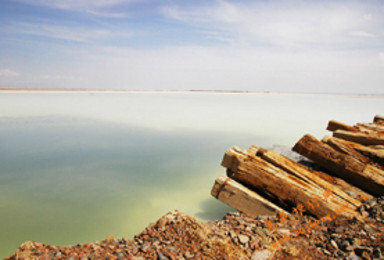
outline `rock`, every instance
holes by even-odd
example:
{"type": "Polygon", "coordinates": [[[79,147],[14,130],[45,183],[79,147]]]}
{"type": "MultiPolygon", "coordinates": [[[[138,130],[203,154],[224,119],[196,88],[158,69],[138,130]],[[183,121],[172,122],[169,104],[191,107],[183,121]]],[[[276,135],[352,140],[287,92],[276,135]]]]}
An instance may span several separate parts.
{"type": "Polygon", "coordinates": [[[363,258],[361,259],[367,260],[371,260],[370,254],[366,251],[363,252],[361,257],[363,258]]]}
{"type": "Polygon", "coordinates": [[[345,253],[343,251],[339,250],[338,249],[335,253],[335,257],[336,256],[340,258],[344,257],[345,255],[345,253]]]}
{"type": "Polygon", "coordinates": [[[383,257],[382,255],[379,247],[375,247],[377,248],[374,248],[373,253],[373,258],[375,258],[382,259],[383,257]]]}
{"type": "Polygon", "coordinates": [[[34,243],[31,241],[28,241],[24,242],[24,243],[20,245],[20,249],[24,251],[31,250],[33,250],[35,247],[34,243]]]}
{"type": "Polygon", "coordinates": [[[134,260],[147,260],[143,257],[139,256],[133,256],[129,259],[134,260]]]}
{"type": "Polygon", "coordinates": [[[113,235],[108,235],[110,236],[107,236],[105,240],[107,242],[105,243],[111,244],[116,243],[115,239],[113,235]]]}
{"type": "Polygon", "coordinates": [[[270,258],[271,254],[272,253],[268,250],[264,250],[260,251],[257,251],[252,254],[251,259],[254,260],[268,260],[270,258]]]}
{"type": "Polygon", "coordinates": [[[373,253],[371,252],[373,251],[372,248],[363,246],[361,246],[354,249],[355,254],[363,258],[364,260],[364,255],[366,258],[368,254],[368,256],[373,253]]]}
{"type": "Polygon", "coordinates": [[[330,243],[335,250],[338,250],[338,246],[336,242],[333,240],[331,240],[330,243]]]}
{"type": "Polygon", "coordinates": [[[352,251],[353,249],[353,248],[350,244],[348,240],[343,240],[340,246],[341,250],[345,251],[346,252],[352,251]]]}
{"type": "Polygon", "coordinates": [[[195,255],[189,252],[189,251],[187,252],[186,252],[183,254],[186,259],[193,259],[195,255]]]}
{"type": "Polygon", "coordinates": [[[239,242],[244,245],[248,243],[249,241],[249,237],[245,235],[239,234],[241,235],[238,235],[239,242]]]}
{"type": "Polygon", "coordinates": [[[350,255],[347,259],[348,260],[360,260],[362,259],[358,256],[354,255],[350,255]]]}
{"type": "Polygon", "coordinates": [[[159,260],[168,260],[168,258],[164,255],[162,253],[158,252],[157,255],[159,260]]]}
{"type": "Polygon", "coordinates": [[[277,230],[279,231],[278,232],[284,235],[291,235],[291,233],[289,229],[281,228],[277,230]]]}

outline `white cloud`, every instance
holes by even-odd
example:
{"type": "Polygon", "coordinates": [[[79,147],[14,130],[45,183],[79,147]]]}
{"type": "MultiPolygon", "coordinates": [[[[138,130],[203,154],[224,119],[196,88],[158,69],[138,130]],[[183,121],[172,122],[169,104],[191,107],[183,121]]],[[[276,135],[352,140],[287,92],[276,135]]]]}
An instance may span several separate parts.
{"type": "Polygon", "coordinates": [[[111,32],[106,30],[86,28],[84,27],[71,28],[63,26],[50,25],[46,23],[35,23],[20,22],[12,24],[5,29],[9,32],[17,33],[19,34],[36,35],[50,38],[66,40],[78,42],[87,42],[96,39],[104,38],[110,36],[111,32]]]}
{"type": "Polygon", "coordinates": [[[127,18],[128,16],[127,14],[119,12],[112,12],[98,11],[90,9],[86,9],[85,12],[92,15],[99,17],[108,18],[127,18]]]}
{"type": "Polygon", "coordinates": [[[0,72],[0,77],[16,77],[20,75],[20,73],[9,69],[1,69],[0,72]]]}
{"type": "Polygon", "coordinates": [[[156,50],[138,50],[126,48],[105,48],[97,49],[98,53],[91,51],[94,55],[82,63],[78,63],[71,69],[85,78],[78,87],[105,88],[145,89],[215,89],[263,91],[267,90],[272,91],[360,93],[380,92],[384,76],[380,71],[382,67],[375,54],[368,53],[361,55],[350,52],[329,52],[325,51],[295,52],[289,52],[281,50],[270,50],[249,48],[223,47],[184,46],[180,47],[164,48],[156,50]]]}
{"type": "Polygon", "coordinates": [[[371,33],[370,33],[363,31],[356,31],[349,33],[353,36],[361,37],[366,38],[376,38],[377,36],[371,33]]]}
{"type": "Polygon", "coordinates": [[[99,8],[105,7],[112,6],[123,3],[129,3],[133,1],[127,0],[48,0],[50,1],[42,0],[18,0],[18,1],[32,5],[43,6],[58,9],[62,9],[69,10],[78,11],[86,9],[99,8]]]}
{"type": "Polygon", "coordinates": [[[220,0],[209,6],[185,9],[177,6],[170,6],[163,8],[163,14],[168,17],[192,25],[198,25],[211,31],[215,29],[220,33],[224,32],[232,37],[233,41],[260,46],[266,45],[283,47],[312,48],[326,47],[330,48],[343,47],[349,48],[355,44],[359,44],[361,42],[353,42],[352,36],[371,38],[381,32],[384,20],[380,12],[384,8],[362,3],[351,3],[347,5],[337,2],[272,1],[268,2],[262,1],[244,4],[220,0]]]}
{"type": "Polygon", "coordinates": [[[57,74],[53,75],[48,74],[45,74],[40,76],[40,78],[44,80],[59,81],[63,81],[61,80],[68,81],[79,81],[83,80],[82,77],[75,76],[71,75],[61,75],[57,74]]]}
{"type": "Polygon", "coordinates": [[[380,52],[379,54],[379,58],[383,61],[384,61],[384,52],[380,52]]]}

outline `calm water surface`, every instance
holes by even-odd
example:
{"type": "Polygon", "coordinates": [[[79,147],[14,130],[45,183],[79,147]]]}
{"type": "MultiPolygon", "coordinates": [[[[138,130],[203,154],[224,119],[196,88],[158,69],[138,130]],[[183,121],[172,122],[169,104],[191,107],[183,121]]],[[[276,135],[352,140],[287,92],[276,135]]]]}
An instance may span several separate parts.
{"type": "Polygon", "coordinates": [[[1,93],[0,98],[0,257],[5,257],[16,249],[23,241],[32,240],[59,245],[64,245],[103,240],[108,234],[131,237],[167,212],[176,208],[203,220],[221,218],[230,208],[210,197],[210,190],[215,178],[226,171],[219,166],[224,151],[233,145],[247,148],[252,144],[268,148],[275,144],[291,146],[307,132],[319,138],[327,134],[326,127],[328,120],[335,119],[349,124],[372,121],[373,115],[383,113],[383,99],[308,95],[163,93],[1,93]]]}

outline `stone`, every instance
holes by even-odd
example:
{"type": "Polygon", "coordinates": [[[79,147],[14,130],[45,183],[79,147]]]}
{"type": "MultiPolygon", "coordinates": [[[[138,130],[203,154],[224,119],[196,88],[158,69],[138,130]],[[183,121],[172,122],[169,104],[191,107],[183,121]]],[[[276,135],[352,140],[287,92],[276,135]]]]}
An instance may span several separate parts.
{"type": "Polygon", "coordinates": [[[252,260],[268,260],[270,258],[271,254],[272,253],[268,250],[264,250],[260,251],[257,251],[252,254],[251,259],[252,260]]]}
{"type": "Polygon", "coordinates": [[[338,250],[338,246],[336,242],[333,240],[330,241],[330,242],[332,246],[335,250],[338,250]]]}
{"type": "Polygon", "coordinates": [[[354,255],[349,255],[351,256],[348,256],[347,260],[360,260],[362,259],[358,256],[354,255]]]}
{"type": "Polygon", "coordinates": [[[341,243],[340,247],[341,249],[342,250],[346,252],[352,251],[353,250],[353,246],[351,246],[348,240],[343,240],[341,243]]]}
{"type": "Polygon", "coordinates": [[[195,255],[191,253],[189,251],[184,253],[184,257],[187,259],[193,259],[195,255]]]}
{"type": "Polygon", "coordinates": [[[147,260],[143,257],[139,256],[133,256],[129,259],[134,260],[147,260]]]}
{"type": "Polygon", "coordinates": [[[105,240],[107,244],[108,242],[110,244],[111,243],[115,243],[116,242],[114,236],[112,235],[108,235],[110,236],[107,236],[105,240]]]}
{"type": "Polygon", "coordinates": [[[157,255],[159,260],[168,260],[168,258],[164,255],[162,253],[158,252],[157,255]]]}
{"type": "Polygon", "coordinates": [[[277,230],[279,231],[278,232],[284,235],[291,235],[291,233],[289,229],[281,228],[277,230]]]}
{"type": "Polygon", "coordinates": [[[375,258],[382,259],[383,256],[382,255],[379,247],[375,248],[374,247],[373,253],[373,257],[375,258]]]}
{"type": "Polygon", "coordinates": [[[239,234],[241,235],[238,235],[239,242],[244,245],[248,243],[249,241],[249,237],[245,235],[239,234]]]}
{"type": "Polygon", "coordinates": [[[28,250],[33,250],[35,247],[34,243],[31,241],[28,241],[24,242],[22,245],[21,243],[20,249],[25,251],[28,250]]]}

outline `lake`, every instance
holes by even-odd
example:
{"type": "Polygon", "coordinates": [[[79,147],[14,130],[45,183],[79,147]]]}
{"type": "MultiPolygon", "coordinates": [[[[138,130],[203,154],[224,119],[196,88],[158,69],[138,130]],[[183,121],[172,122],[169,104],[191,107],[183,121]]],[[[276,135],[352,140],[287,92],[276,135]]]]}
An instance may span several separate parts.
{"type": "Polygon", "coordinates": [[[329,132],[325,130],[328,120],[334,119],[349,124],[360,122],[371,122],[375,114],[383,114],[383,98],[347,96],[252,93],[177,93],[166,92],[126,93],[36,93],[0,93],[0,258],[9,255],[24,241],[31,240],[58,245],[67,245],[102,240],[108,235],[132,237],[170,210],[177,209],[205,221],[219,218],[232,209],[210,196],[210,190],[216,177],[226,172],[220,165],[224,151],[234,145],[246,149],[253,144],[267,148],[275,144],[292,146],[307,132],[320,139],[329,132]]]}

